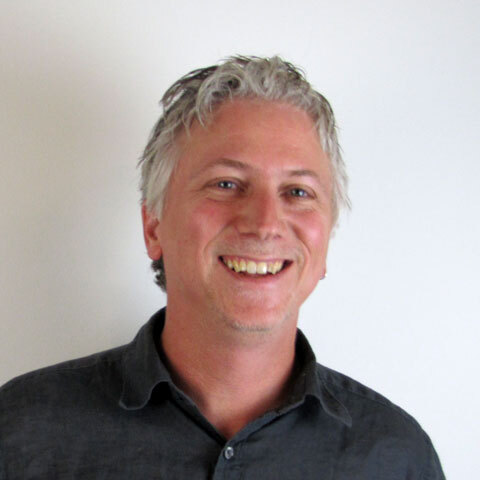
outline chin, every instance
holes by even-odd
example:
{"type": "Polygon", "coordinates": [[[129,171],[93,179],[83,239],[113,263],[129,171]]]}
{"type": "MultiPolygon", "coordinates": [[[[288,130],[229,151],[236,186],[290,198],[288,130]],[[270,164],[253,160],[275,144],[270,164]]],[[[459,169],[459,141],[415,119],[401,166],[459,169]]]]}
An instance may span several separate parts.
{"type": "Polygon", "coordinates": [[[263,333],[269,333],[283,326],[290,321],[296,321],[297,316],[286,310],[284,306],[281,308],[266,308],[264,305],[257,308],[252,307],[248,308],[244,307],[234,310],[220,312],[223,318],[223,322],[233,329],[240,332],[263,333]]]}

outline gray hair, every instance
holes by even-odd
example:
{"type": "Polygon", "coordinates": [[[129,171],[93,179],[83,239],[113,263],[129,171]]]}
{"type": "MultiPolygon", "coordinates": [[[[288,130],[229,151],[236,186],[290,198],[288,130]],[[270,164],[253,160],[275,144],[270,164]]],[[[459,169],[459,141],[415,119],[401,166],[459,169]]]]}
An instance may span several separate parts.
{"type": "MultiPolygon", "coordinates": [[[[204,126],[215,108],[224,101],[239,98],[255,98],[288,103],[308,113],[315,124],[323,150],[329,157],[332,176],[332,210],[333,226],[337,221],[340,209],[351,207],[347,192],[348,180],[337,137],[335,118],[331,107],[327,100],[308,83],[302,70],[276,56],[269,58],[234,56],[225,60],[218,65],[195,70],[182,77],[167,90],[160,102],[163,111],[153,130],[139,163],[141,167],[141,178],[140,187],[143,201],[148,209],[161,217],[168,184],[176,162],[176,140],[180,132],[188,131],[194,119],[204,126]]],[[[166,281],[162,258],[152,262],[152,267],[156,273],[156,283],[166,291],[166,281]]]]}

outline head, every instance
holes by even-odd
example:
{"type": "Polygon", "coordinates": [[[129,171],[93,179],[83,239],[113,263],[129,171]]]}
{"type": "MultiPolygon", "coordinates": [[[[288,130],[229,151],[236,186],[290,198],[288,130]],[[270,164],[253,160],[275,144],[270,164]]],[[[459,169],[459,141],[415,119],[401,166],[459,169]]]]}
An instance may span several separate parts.
{"type": "MultiPolygon", "coordinates": [[[[223,103],[230,100],[245,98],[287,103],[304,111],[310,116],[316,128],[322,148],[328,157],[332,180],[331,206],[333,225],[337,224],[340,208],[349,206],[347,191],[347,177],[337,137],[335,119],[329,102],[309,84],[301,70],[278,57],[267,58],[236,56],[228,59],[218,65],[192,71],[173,84],[166,92],[161,101],[163,112],[152,132],[140,161],[142,202],[147,209],[161,218],[171,176],[174,170],[178,156],[176,148],[179,135],[188,131],[195,119],[200,125],[206,125],[212,113],[223,103]]],[[[166,291],[166,281],[162,258],[152,262],[157,284],[166,291]]]]}

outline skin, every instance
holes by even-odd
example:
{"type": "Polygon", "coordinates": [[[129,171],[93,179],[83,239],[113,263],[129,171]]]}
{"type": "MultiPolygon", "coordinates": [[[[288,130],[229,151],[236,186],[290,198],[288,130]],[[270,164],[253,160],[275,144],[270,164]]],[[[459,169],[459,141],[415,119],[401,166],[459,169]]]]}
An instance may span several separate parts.
{"type": "Polygon", "coordinates": [[[178,163],[170,181],[161,218],[143,207],[144,236],[149,256],[155,260],[163,256],[167,280],[167,320],[162,336],[162,343],[174,381],[192,397],[208,420],[227,438],[232,436],[250,421],[281,403],[286,395],[294,363],[294,348],[299,308],[325,273],[329,238],[332,226],[331,196],[332,188],[328,157],[322,150],[314,125],[308,114],[288,104],[247,99],[224,102],[214,113],[206,128],[195,122],[189,133],[179,137],[180,153],[178,163]],[[233,272],[221,261],[226,257],[268,262],[281,261],[287,266],[277,275],[252,276],[233,272]]]}

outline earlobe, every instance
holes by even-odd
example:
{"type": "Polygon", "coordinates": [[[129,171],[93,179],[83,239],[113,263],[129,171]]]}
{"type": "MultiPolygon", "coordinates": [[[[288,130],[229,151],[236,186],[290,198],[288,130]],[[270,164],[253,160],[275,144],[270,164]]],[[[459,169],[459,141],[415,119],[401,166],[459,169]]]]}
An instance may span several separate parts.
{"type": "Polygon", "coordinates": [[[162,250],[160,238],[160,222],[156,214],[148,210],[147,206],[143,203],[142,208],[142,216],[144,239],[148,255],[153,260],[159,260],[162,255],[162,250]]]}

